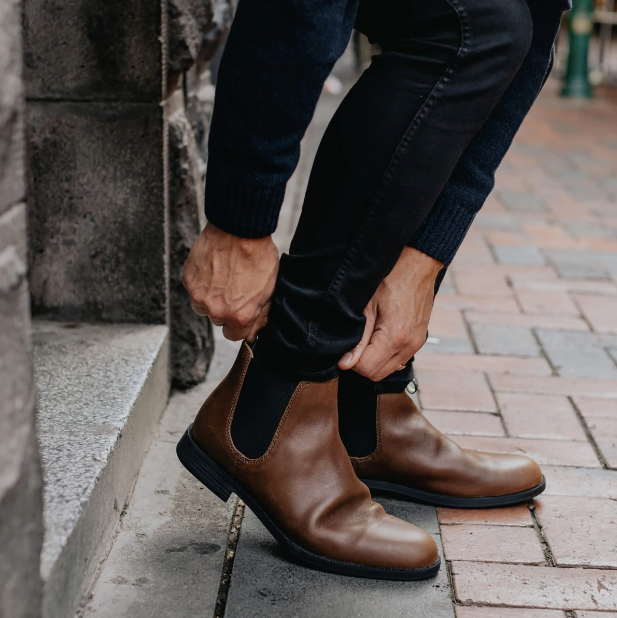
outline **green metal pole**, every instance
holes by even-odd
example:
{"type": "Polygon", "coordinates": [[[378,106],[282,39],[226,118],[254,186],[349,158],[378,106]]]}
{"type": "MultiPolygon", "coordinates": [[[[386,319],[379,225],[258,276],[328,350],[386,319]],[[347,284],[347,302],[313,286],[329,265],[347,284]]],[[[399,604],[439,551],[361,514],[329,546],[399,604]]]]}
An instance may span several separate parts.
{"type": "Polygon", "coordinates": [[[590,40],[593,28],[593,20],[594,0],[574,0],[572,11],[570,15],[569,46],[567,65],[562,92],[562,96],[580,98],[591,98],[593,94],[589,78],[588,57],[590,40]]]}

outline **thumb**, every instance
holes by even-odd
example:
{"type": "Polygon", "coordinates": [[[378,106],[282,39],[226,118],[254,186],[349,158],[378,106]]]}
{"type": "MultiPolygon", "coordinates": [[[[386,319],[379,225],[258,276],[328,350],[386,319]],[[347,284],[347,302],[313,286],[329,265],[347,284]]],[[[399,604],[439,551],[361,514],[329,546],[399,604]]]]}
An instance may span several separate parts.
{"type": "Polygon", "coordinates": [[[351,352],[348,352],[339,360],[338,365],[339,369],[344,370],[350,370],[357,364],[361,357],[364,350],[369,343],[374,330],[376,319],[375,311],[366,311],[366,320],[364,332],[361,340],[351,352]]]}
{"type": "Polygon", "coordinates": [[[259,331],[265,326],[268,320],[269,311],[271,306],[271,301],[268,301],[259,311],[257,317],[253,321],[249,333],[246,338],[248,343],[252,344],[255,340],[259,331]]]}

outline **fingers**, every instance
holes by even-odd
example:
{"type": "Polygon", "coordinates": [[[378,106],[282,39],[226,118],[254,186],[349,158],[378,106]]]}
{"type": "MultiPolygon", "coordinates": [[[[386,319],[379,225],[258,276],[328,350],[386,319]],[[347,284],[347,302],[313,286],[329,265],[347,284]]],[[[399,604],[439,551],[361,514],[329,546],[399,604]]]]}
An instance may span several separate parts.
{"type": "Polygon", "coordinates": [[[398,370],[404,364],[422,347],[424,341],[416,337],[414,333],[410,334],[404,333],[394,334],[379,329],[374,332],[369,344],[365,349],[354,368],[360,374],[374,381],[379,381],[398,370]]]}
{"type": "Polygon", "coordinates": [[[338,367],[342,370],[349,370],[353,368],[360,359],[365,349],[368,345],[373,334],[376,318],[375,312],[370,305],[365,312],[366,322],[364,332],[361,340],[358,344],[352,351],[345,354],[338,362],[338,367]]]}

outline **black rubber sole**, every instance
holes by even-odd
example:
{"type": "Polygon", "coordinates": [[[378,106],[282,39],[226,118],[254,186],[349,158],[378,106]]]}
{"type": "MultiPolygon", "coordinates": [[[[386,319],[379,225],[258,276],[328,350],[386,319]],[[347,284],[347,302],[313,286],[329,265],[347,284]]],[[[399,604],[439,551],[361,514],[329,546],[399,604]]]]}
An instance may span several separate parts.
{"type": "Polygon", "coordinates": [[[248,492],[207,455],[191,438],[191,427],[190,425],[176,447],[177,456],[186,469],[225,503],[232,493],[236,493],[260,520],[276,540],[291,554],[299,560],[313,567],[330,572],[351,576],[376,579],[413,581],[427,579],[436,575],[440,567],[440,560],[428,567],[415,569],[400,569],[380,567],[374,567],[330,559],[305,549],[289,538],[259,505],[248,492]]]}
{"type": "Polygon", "coordinates": [[[498,496],[480,497],[460,497],[424,491],[397,484],[375,480],[361,479],[370,489],[407,498],[415,502],[432,506],[467,509],[478,509],[510,506],[524,502],[542,493],[546,487],[544,476],[542,482],[533,488],[520,492],[498,496]]]}

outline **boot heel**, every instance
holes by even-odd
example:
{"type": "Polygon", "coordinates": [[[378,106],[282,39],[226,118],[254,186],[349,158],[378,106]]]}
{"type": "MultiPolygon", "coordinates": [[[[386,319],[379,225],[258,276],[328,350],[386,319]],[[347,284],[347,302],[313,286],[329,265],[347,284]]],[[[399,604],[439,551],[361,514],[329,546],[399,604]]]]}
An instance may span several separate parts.
{"type": "Polygon", "coordinates": [[[227,502],[234,490],[230,482],[232,478],[212,460],[193,440],[190,433],[192,425],[191,425],[178,443],[176,448],[177,456],[186,469],[211,491],[224,502],[227,502]]]}

